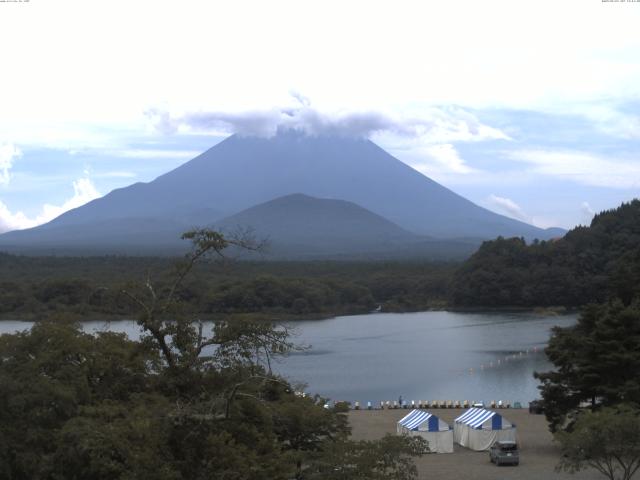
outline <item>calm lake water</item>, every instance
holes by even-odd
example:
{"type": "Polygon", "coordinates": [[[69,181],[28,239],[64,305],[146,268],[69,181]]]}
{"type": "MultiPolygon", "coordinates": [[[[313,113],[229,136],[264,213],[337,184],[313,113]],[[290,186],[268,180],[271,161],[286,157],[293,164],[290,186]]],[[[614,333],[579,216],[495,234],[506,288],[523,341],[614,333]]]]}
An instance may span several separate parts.
{"type": "MultiPolygon", "coordinates": [[[[297,343],[311,346],[308,350],[296,353],[278,362],[273,368],[294,382],[306,382],[308,393],[318,393],[331,399],[378,403],[382,400],[397,400],[400,394],[406,400],[455,400],[488,401],[495,400],[527,402],[538,397],[537,382],[532,375],[534,371],[546,371],[551,367],[542,350],[548,341],[551,328],[556,325],[568,326],[576,322],[576,315],[549,316],[526,313],[478,313],[421,312],[404,314],[382,313],[332,318],[325,320],[295,322],[295,339],[297,343]]],[[[132,321],[86,322],[83,327],[90,332],[108,329],[124,332],[134,339],[139,336],[139,327],[132,321]]],[[[31,327],[27,322],[1,321],[0,333],[10,333],[31,327]]]]}

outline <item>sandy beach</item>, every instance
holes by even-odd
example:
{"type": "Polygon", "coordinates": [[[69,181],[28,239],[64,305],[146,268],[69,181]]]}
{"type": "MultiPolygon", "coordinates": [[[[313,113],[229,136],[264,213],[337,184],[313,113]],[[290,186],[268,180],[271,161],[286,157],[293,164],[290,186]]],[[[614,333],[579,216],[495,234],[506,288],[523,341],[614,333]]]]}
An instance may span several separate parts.
{"type": "MultiPolygon", "coordinates": [[[[515,467],[509,466],[498,467],[489,462],[489,452],[475,452],[454,444],[454,454],[428,454],[416,460],[420,479],[466,479],[491,480],[502,479],[539,480],[563,479],[586,480],[605,478],[595,471],[587,470],[574,475],[553,470],[559,461],[559,449],[554,443],[543,415],[530,415],[527,409],[504,409],[499,412],[517,426],[520,449],[520,465],[515,467]]],[[[352,427],[352,435],[355,440],[370,440],[380,438],[387,433],[396,433],[396,422],[409,412],[406,410],[356,410],[349,412],[349,420],[352,427]]],[[[453,419],[460,415],[463,410],[457,409],[439,409],[430,411],[452,425],[453,419]]]]}

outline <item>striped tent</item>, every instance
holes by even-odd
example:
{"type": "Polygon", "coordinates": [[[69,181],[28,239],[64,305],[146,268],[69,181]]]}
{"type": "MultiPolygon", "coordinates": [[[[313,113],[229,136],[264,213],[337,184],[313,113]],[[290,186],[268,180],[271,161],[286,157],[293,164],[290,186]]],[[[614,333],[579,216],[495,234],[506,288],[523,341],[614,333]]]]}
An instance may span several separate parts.
{"type": "Polygon", "coordinates": [[[515,425],[508,421],[501,415],[494,411],[478,408],[472,408],[454,420],[454,439],[456,443],[476,451],[489,450],[492,444],[497,441],[516,441],[516,430],[515,425]]]}
{"type": "Polygon", "coordinates": [[[411,410],[408,414],[399,421],[397,425],[397,433],[404,435],[420,436],[428,442],[430,451],[436,453],[453,453],[453,430],[447,423],[441,420],[436,416],[424,410],[411,410]]]}

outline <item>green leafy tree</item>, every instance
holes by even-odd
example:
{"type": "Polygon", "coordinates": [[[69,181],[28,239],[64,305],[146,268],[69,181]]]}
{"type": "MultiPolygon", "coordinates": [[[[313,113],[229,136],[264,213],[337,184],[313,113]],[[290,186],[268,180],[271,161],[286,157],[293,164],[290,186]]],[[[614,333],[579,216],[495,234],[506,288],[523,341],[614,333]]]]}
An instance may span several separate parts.
{"type": "Polygon", "coordinates": [[[625,405],[615,408],[604,408],[596,412],[585,411],[579,415],[570,432],[559,432],[555,436],[562,446],[563,455],[558,469],[575,473],[589,467],[595,469],[611,480],[630,480],[640,467],[640,410],[625,405]]]}
{"type": "Polygon", "coordinates": [[[36,324],[29,332],[0,336],[0,422],[3,441],[0,440],[0,458],[4,457],[3,467],[10,473],[0,478],[17,479],[32,479],[47,478],[55,471],[54,460],[60,432],[68,422],[80,415],[85,406],[111,402],[123,402],[136,393],[145,391],[153,380],[150,376],[158,357],[142,345],[129,341],[122,334],[102,333],[95,336],[83,333],[77,325],[57,322],[36,324]]]}
{"type": "Polygon", "coordinates": [[[403,437],[391,435],[387,435],[378,441],[336,442],[328,444],[325,452],[307,467],[302,478],[310,480],[392,480],[411,480],[417,477],[417,469],[412,458],[428,452],[428,446],[426,441],[420,437],[403,437]]]}
{"type": "Polygon", "coordinates": [[[546,351],[547,356],[555,366],[555,371],[535,374],[542,382],[541,391],[544,402],[545,413],[553,431],[560,429],[569,424],[582,403],[588,402],[593,409],[624,403],[640,405],[640,378],[637,373],[640,369],[640,305],[636,302],[626,307],[620,300],[601,305],[591,305],[585,308],[576,325],[565,328],[555,328],[546,351]]]}
{"type": "Polygon", "coordinates": [[[454,304],[472,306],[565,306],[578,307],[590,303],[600,303],[612,298],[620,298],[627,306],[640,292],[640,200],[636,199],[613,210],[602,212],[595,216],[589,227],[578,226],[559,239],[528,244],[521,238],[500,238],[483,244],[455,273],[450,290],[450,297],[454,304]]]}
{"type": "Polygon", "coordinates": [[[195,247],[176,268],[173,281],[160,287],[147,280],[143,286],[126,288],[124,294],[141,309],[138,321],[143,333],[140,341],[131,341],[122,334],[102,333],[95,335],[84,333],[79,325],[60,319],[36,324],[29,332],[0,336],[0,480],[124,479],[193,480],[216,478],[251,480],[303,479],[312,474],[319,478],[331,478],[322,465],[332,465],[330,471],[340,471],[343,478],[391,478],[406,479],[416,477],[410,458],[420,453],[412,441],[398,438],[381,442],[357,443],[348,441],[349,429],[343,409],[323,409],[324,399],[296,396],[291,385],[271,370],[272,359],[296,348],[289,340],[287,329],[264,322],[245,322],[222,320],[206,324],[185,314],[180,293],[184,281],[197,263],[210,254],[221,256],[226,247],[253,248],[245,239],[228,239],[216,232],[197,230],[184,235],[195,247]],[[348,458],[340,457],[341,452],[352,452],[348,458]]]}

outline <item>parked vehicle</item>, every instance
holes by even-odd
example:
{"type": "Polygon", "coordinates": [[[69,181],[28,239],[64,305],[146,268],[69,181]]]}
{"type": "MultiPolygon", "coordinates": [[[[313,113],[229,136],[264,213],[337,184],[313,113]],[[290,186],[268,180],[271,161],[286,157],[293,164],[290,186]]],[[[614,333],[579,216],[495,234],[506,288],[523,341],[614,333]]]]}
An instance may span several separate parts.
{"type": "Polygon", "coordinates": [[[490,461],[498,466],[503,465],[519,465],[519,450],[516,442],[512,441],[498,441],[493,444],[490,449],[490,461]]]}

